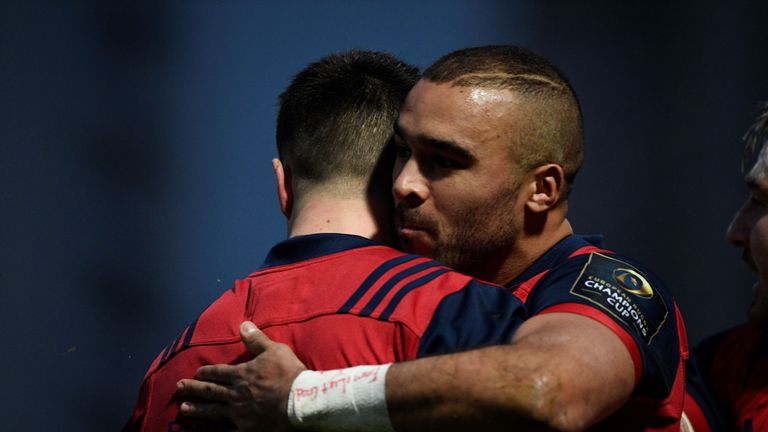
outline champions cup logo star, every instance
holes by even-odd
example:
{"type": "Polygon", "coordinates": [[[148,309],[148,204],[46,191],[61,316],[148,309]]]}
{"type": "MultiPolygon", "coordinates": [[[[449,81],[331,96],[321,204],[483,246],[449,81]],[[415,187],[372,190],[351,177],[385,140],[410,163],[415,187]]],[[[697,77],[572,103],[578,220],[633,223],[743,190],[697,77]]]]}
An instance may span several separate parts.
{"type": "Polygon", "coordinates": [[[613,277],[624,290],[628,292],[639,296],[643,298],[653,298],[653,291],[650,285],[645,278],[635,271],[627,268],[618,268],[613,271],[613,277]]]}

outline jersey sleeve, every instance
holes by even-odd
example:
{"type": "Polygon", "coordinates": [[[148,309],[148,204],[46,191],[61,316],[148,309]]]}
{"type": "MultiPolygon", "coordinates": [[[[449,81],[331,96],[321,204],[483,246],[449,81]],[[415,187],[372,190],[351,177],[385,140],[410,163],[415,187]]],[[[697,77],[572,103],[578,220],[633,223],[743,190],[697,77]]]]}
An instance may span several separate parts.
{"type": "Polygon", "coordinates": [[[421,338],[417,355],[422,356],[448,353],[486,346],[508,343],[526,317],[524,304],[508,290],[494,285],[472,280],[462,289],[445,296],[438,305],[427,328],[421,338]]]}
{"type": "Polygon", "coordinates": [[[539,282],[526,301],[531,316],[542,313],[563,312],[580,314],[600,322],[614,332],[625,344],[635,364],[637,388],[636,394],[660,399],[669,395],[677,377],[681,358],[681,339],[674,302],[660,280],[637,265],[614,255],[599,253],[593,253],[575,257],[548,272],[539,282]]]}

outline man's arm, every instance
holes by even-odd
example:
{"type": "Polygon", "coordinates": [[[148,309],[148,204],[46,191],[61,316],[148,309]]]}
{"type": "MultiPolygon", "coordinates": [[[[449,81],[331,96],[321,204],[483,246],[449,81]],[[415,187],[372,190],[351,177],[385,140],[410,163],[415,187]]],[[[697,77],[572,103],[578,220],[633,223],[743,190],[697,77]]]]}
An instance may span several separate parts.
{"type": "MultiPolygon", "coordinates": [[[[485,430],[508,430],[511,425],[518,430],[583,430],[614,412],[627,401],[634,387],[634,365],[624,344],[611,330],[590,318],[570,313],[550,313],[536,316],[525,322],[517,332],[511,344],[393,364],[386,376],[386,406],[395,429],[400,432],[433,430],[458,431],[480,426],[485,430]]],[[[217,365],[200,368],[202,378],[233,372],[219,383],[184,380],[182,394],[218,400],[212,404],[184,404],[182,414],[215,418],[223,413],[236,423],[237,411],[247,410],[250,404],[267,404],[284,407],[294,379],[302,368],[280,368],[268,365],[295,361],[288,349],[276,349],[274,345],[254,360],[275,373],[271,376],[262,371],[257,379],[235,373],[236,366],[217,365]],[[227,388],[250,388],[237,396],[227,388]]],[[[252,415],[259,412],[264,418],[252,419],[251,425],[265,424],[286,413],[250,409],[252,415]]],[[[308,423],[313,430],[328,424],[317,424],[309,417],[308,423]]],[[[366,430],[366,418],[359,418],[359,430],[366,430]]],[[[252,352],[264,351],[251,343],[252,352]]],[[[256,427],[247,430],[266,430],[256,427]]],[[[331,426],[325,430],[336,430],[331,426]]]]}
{"type": "Polygon", "coordinates": [[[397,431],[450,430],[465,430],[470,426],[482,425],[485,430],[507,430],[511,424],[521,429],[540,430],[544,426],[557,430],[582,430],[604,418],[626,403],[634,387],[634,366],[625,346],[613,332],[598,322],[583,316],[565,313],[550,313],[533,317],[521,326],[510,345],[492,347],[451,355],[428,358],[393,365],[387,376],[386,397],[392,423],[397,431]]]}

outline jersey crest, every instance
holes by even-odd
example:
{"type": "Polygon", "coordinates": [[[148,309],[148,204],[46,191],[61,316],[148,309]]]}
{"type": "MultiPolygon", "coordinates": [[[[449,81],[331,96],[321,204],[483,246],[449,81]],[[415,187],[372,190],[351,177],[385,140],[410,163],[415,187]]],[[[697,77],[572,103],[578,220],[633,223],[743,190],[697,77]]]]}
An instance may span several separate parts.
{"type": "Polygon", "coordinates": [[[646,277],[632,265],[612,257],[597,253],[591,253],[579,276],[571,288],[571,293],[586,300],[602,309],[626,325],[636,330],[646,344],[650,344],[653,338],[659,331],[669,314],[669,310],[661,295],[657,295],[646,277]]]}

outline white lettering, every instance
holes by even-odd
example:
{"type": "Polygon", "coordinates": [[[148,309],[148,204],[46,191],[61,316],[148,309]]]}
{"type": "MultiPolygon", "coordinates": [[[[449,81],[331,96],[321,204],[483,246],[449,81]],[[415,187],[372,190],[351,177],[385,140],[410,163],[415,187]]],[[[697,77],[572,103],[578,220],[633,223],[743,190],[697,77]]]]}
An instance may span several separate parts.
{"type": "Polygon", "coordinates": [[[584,285],[597,291],[605,295],[605,301],[621,316],[625,318],[631,318],[634,323],[636,328],[641,332],[643,336],[647,336],[647,325],[644,317],[637,309],[633,302],[630,301],[625,293],[616,289],[612,285],[601,279],[589,276],[584,285]]]}

